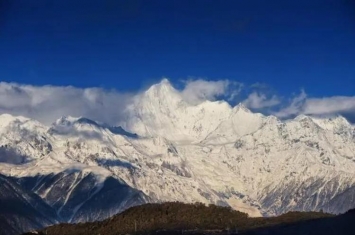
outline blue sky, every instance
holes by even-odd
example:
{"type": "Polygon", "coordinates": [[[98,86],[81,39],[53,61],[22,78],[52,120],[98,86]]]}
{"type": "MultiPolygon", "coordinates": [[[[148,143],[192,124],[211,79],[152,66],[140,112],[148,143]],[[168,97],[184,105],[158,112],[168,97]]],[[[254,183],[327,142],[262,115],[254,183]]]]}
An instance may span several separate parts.
{"type": "MultiPolygon", "coordinates": [[[[211,81],[226,80],[244,84],[239,99],[247,98],[255,89],[254,83],[262,84],[267,100],[278,96],[285,109],[304,90],[308,97],[318,98],[345,97],[352,98],[355,94],[355,5],[351,0],[249,1],[212,1],[208,0],[192,1],[183,0],[177,1],[141,1],[137,0],[87,1],[46,1],[42,0],[30,1],[0,1],[0,73],[1,81],[22,84],[64,86],[70,85],[81,88],[98,87],[105,89],[115,89],[121,92],[134,92],[158,81],[163,77],[168,77],[175,86],[184,86],[181,80],[202,78],[211,81]]],[[[350,107],[345,113],[353,113],[353,99],[345,107],[350,107]]]]}

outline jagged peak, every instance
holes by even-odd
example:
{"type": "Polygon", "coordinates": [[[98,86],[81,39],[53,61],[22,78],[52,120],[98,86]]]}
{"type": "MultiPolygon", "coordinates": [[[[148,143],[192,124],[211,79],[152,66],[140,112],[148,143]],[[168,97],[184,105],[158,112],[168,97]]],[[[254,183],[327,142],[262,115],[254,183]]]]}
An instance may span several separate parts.
{"type": "Polygon", "coordinates": [[[281,123],[281,120],[277,117],[273,115],[268,115],[270,116],[266,116],[266,122],[271,123],[275,123],[273,124],[280,123],[281,123]]]}
{"type": "Polygon", "coordinates": [[[307,120],[313,121],[312,117],[309,116],[304,114],[301,114],[297,116],[293,119],[296,121],[307,120]]]}
{"type": "Polygon", "coordinates": [[[80,125],[84,125],[93,126],[99,128],[103,127],[101,124],[88,118],[80,116],[81,117],[66,116],[62,116],[53,123],[52,126],[67,126],[67,127],[71,126],[80,125]]]}
{"type": "Polygon", "coordinates": [[[316,117],[312,119],[320,126],[324,129],[333,130],[338,129],[344,127],[349,129],[349,130],[353,129],[353,127],[351,123],[344,117],[340,115],[336,115],[338,116],[326,117],[316,117]]]}
{"type": "Polygon", "coordinates": [[[110,132],[114,134],[123,135],[132,138],[136,138],[140,137],[137,134],[129,132],[124,129],[120,126],[112,126],[105,123],[98,122],[88,118],[84,117],[81,117],[63,116],[57,120],[52,126],[52,130],[56,129],[60,127],[61,128],[75,128],[75,125],[78,124],[81,126],[91,126],[95,128],[102,129],[106,129],[110,131],[110,132]]]}
{"type": "Polygon", "coordinates": [[[146,92],[146,93],[157,92],[163,92],[161,91],[170,92],[175,92],[177,91],[172,85],[168,79],[164,78],[158,83],[151,86],[146,92]]]}
{"type": "Polygon", "coordinates": [[[343,124],[350,125],[351,125],[349,121],[344,117],[340,115],[338,115],[330,119],[333,120],[335,122],[339,122],[343,124]]]}
{"type": "Polygon", "coordinates": [[[120,126],[107,126],[106,128],[112,133],[114,134],[121,135],[131,138],[136,139],[140,137],[135,133],[132,133],[127,131],[120,126]]]}
{"type": "Polygon", "coordinates": [[[247,108],[243,103],[240,103],[234,107],[233,110],[235,112],[244,111],[242,112],[251,113],[253,112],[247,108]]]}
{"type": "Polygon", "coordinates": [[[340,115],[330,116],[332,117],[326,116],[315,116],[315,117],[302,114],[300,115],[298,115],[294,120],[300,121],[301,120],[305,119],[310,120],[317,123],[318,124],[324,123],[333,124],[340,124],[348,126],[352,126],[351,125],[348,120],[344,117],[340,115]]]}
{"type": "Polygon", "coordinates": [[[95,121],[84,117],[80,117],[80,118],[76,120],[76,123],[85,124],[93,125],[95,126],[99,126],[97,127],[101,126],[101,124],[95,121]]]}
{"type": "Polygon", "coordinates": [[[138,96],[137,102],[145,101],[162,104],[166,105],[168,104],[170,105],[174,103],[176,104],[182,101],[183,99],[179,91],[175,89],[167,79],[163,79],[161,82],[153,85],[147,90],[143,93],[143,96],[138,96]]]}
{"type": "Polygon", "coordinates": [[[54,124],[60,125],[67,124],[88,124],[97,126],[101,126],[101,123],[98,122],[88,118],[81,116],[77,117],[69,116],[63,116],[56,120],[54,124]]]}
{"type": "Polygon", "coordinates": [[[18,116],[6,113],[2,114],[0,114],[0,127],[4,127],[11,124],[17,122],[15,123],[27,124],[37,126],[41,126],[43,127],[46,126],[42,123],[34,119],[28,117],[22,116],[18,116]]]}
{"type": "Polygon", "coordinates": [[[68,125],[73,123],[80,119],[82,117],[74,117],[69,115],[67,116],[62,116],[53,123],[53,125],[68,125]]]}
{"type": "Polygon", "coordinates": [[[160,83],[161,85],[172,86],[170,82],[167,78],[163,78],[160,83]]]}
{"type": "Polygon", "coordinates": [[[25,121],[30,120],[32,119],[22,116],[18,116],[6,113],[2,114],[0,114],[0,119],[3,121],[7,120],[10,121],[16,120],[25,121]]]}

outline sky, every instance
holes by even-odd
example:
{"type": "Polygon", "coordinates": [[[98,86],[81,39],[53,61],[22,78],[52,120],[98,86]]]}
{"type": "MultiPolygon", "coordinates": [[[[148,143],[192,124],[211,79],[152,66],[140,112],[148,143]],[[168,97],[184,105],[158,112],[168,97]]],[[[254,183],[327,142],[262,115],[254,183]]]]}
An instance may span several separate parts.
{"type": "MultiPolygon", "coordinates": [[[[84,1],[74,0],[49,1],[1,0],[0,5],[0,93],[0,112],[23,114],[38,112],[38,106],[56,107],[54,115],[68,114],[79,109],[85,114],[97,112],[96,102],[121,108],[128,98],[166,77],[180,92],[193,91],[203,95],[190,102],[199,102],[202,97],[209,100],[224,99],[233,105],[242,102],[254,110],[287,118],[301,114],[318,115],[345,115],[351,122],[355,122],[355,3],[350,0],[324,0],[274,1],[254,0],[246,1],[226,0],[222,1],[198,0],[141,1],[137,0],[84,1]],[[67,96],[82,101],[68,106],[67,96]],[[90,113],[86,108],[90,106],[90,113]]],[[[112,115],[108,111],[105,116],[112,115]]]]}

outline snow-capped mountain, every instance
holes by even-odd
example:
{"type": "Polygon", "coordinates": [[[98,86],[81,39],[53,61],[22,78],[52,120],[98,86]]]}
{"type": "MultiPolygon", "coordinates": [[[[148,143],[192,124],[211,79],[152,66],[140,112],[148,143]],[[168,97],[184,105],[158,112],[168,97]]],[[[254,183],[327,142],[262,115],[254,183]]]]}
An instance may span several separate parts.
{"type": "Polygon", "coordinates": [[[62,117],[49,126],[24,117],[16,117],[6,114],[0,115],[0,174],[16,182],[21,189],[38,196],[51,208],[56,212],[56,220],[70,222],[89,221],[106,218],[130,206],[151,201],[157,202],[164,201],[202,202],[229,206],[254,216],[280,214],[291,210],[314,211],[322,210],[326,212],[339,213],[355,207],[355,129],[344,117],[337,117],[324,119],[305,116],[300,116],[292,120],[282,121],[273,116],[266,116],[252,112],[241,104],[234,107],[223,101],[206,101],[197,105],[188,104],[166,79],[134,98],[133,103],[125,109],[127,117],[120,127],[112,127],[86,118],[62,117]]]}

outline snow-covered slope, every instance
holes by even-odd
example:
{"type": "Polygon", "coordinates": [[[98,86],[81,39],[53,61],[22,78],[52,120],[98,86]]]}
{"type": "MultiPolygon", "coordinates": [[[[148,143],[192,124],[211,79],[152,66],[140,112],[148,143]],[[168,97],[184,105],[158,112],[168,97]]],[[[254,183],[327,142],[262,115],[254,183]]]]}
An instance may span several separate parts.
{"type": "Polygon", "coordinates": [[[35,120],[0,114],[0,173],[17,178],[20,186],[32,185],[27,189],[37,194],[58,213],[59,217],[67,221],[84,221],[104,218],[129,206],[150,201],[173,201],[214,203],[221,205],[227,205],[254,216],[263,215],[274,215],[293,210],[321,210],[334,213],[344,212],[355,206],[355,128],[342,117],[328,119],[300,116],[292,120],[282,121],[273,116],[266,116],[252,112],[241,104],[234,107],[223,101],[206,101],[197,105],[192,105],[185,101],[179,92],[173,88],[166,79],[134,98],[134,102],[125,110],[127,117],[121,127],[113,127],[84,118],[62,117],[49,126],[45,126],[35,120]],[[120,195],[117,203],[115,196],[120,195]]]}
{"type": "MultiPolygon", "coordinates": [[[[28,206],[29,202],[24,206],[22,211],[18,210],[4,211],[0,209],[0,215],[6,215],[1,222],[8,227],[6,234],[15,234],[59,222],[81,222],[101,220],[118,213],[132,206],[142,204],[150,201],[149,197],[140,191],[127,185],[124,181],[117,176],[113,177],[112,172],[101,165],[106,163],[104,157],[109,151],[107,144],[108,139],[104,138],[106,132],[111,133],[110,128],[120,133],[121,128],[101,127],[96,123],[90,120],[82,118],[63,117],[57,120],[51,127],[47,127],[33,120],[22,117],[15,117],[8,115],[0,115],[0,174],[6,175],[7,179],[11,179],[12,185],[20,195],[15,194],[4,185],[0,190],[0,202],[5,202],[11,199],[11,203],[14,207],[23,201],[22,197],[28,197],[23,192],[36,196],[37,201],[31,200],[33,208],[28,206]],[[47,218],[39,215],[45,214],[38,204],[42,204],[54,211],[54,216],[47,218]],[[87,155],[80,157],[81,146],[85,146],[87,155]],[[103,142],[102,149],[93,147],[99,142],[103,142]],[[95,157],[100,151],[103,158],[95,157]],[[10,194],[13,199],[9,198],[10,194]]],[[[129,135],[124,130],[122,136],[129,135]]],[[[110,163],[118,163],[120,160],[109,162],[110,163]]],[[[136,137],[132,133],[131,138],[136,137]]]]}
{"type": "Polygon", "coordinates": [[[116,179],[108,177],[101,183],[94,173],[90,173],[79,171],[67,171],[56,174],[42,175],[31,177],[24,177],[17,179],[18,184],[24,188],[30,190],[38,195],[51,207],[55,210],[60,221],[79,222],[101,220],[116,214],[132,206],[147,202],[147,198],[137,190],[132,188],[116,179]],[[101,204],[104,200],[105,204],[101,204]]]}

